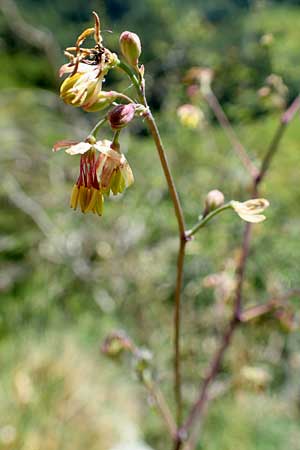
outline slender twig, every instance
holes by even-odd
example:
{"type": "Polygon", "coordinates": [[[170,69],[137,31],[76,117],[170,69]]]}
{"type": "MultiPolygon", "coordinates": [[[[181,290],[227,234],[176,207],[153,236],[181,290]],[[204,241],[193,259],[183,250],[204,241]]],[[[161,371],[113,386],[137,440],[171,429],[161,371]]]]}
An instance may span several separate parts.
{"type": "Polygon", "coordinates": [[[200,218],[199,222],[193,227],[190,230],[186,231],[186,235],[189,239],[190,238],[194,235],[210,221],[213,217],[226,210],[232,208],[229,202],[226,204],[214,210],[205,216],[200,218]]]}
{"type": "Polygon", "coordinates": [[[203,95],[205,99],[214,113],[219,123],[224,130],[236,153],[245,167],[252,177],[256,177],[259,171],[251,160],[245,148],[239,140],[232,126],[213,91],[211,89],[203,95]]]}
{"type": "Polygon", "coordinates": [[[90,136],[92,136],[96,138],[97,134],[99,130],[107,121],[107,116],[103,118],[102,118],[99,120],[91,131],[90,134],[90,136]]]}

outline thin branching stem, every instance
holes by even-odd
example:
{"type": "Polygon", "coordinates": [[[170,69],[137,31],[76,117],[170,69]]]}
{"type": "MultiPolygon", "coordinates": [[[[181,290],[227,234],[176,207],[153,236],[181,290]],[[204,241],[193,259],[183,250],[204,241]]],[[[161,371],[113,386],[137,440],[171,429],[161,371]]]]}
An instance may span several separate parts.
{"type": "Polygon", "coordinates": [[[202,228],[214,217],[220,213],[224,211],[232,208],[230,203],[228,203],[214,210],[205,216],[200,218],[199,222],[196,225],[186,232],[186,235],[189,239],[193,236],[202,228]]]}
{"type": "Polygon", "coordinates": [[[96,138],[97,134],[99,130],[107,121],[107,117],[104,117],[99,120],[91,131],[90,134],[90,136],[92,136],[96,138]]]}
{"type": "MultiPolygon", "coordinates": [[[[251,232],[252,224],[246,223],[245,227],[240,258],[236,271],[236,286],[233,316],[221,339],[220,345],[213,358],[210,366],[202,384],[201,384],[198,397],[191,410],[186,421],[179,431],[176,445],[174,450],[180,450],[182,446],[183,441],[194,426],[196,421],[202,418],[206,405],[209,400],[208,391],[210,386],[217,376],[221,367],[224,355],[230,344],[234,333],[238,325],[242,323],[243,314],[242,309],[243,288],[251,238],[251,232]]],[[[300,96],[298,96],[287,110],[281,117],[280,122],[264,158],[263,159],[260,170],[253,180],[252,185],[252,197],[256,197],[259,193],[259,185],[269,169],[271,162],[277,151],[287,126],[300,108],[300,96]]],[[[188,447],[192,450],[193,446],[188,447]]]]}

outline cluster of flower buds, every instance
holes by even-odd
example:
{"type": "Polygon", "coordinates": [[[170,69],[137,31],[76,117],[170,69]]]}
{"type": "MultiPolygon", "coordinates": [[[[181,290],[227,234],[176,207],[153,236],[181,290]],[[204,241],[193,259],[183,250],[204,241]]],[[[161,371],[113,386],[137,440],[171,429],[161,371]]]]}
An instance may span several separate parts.
{"type": "MultiPolygon", "coordinates": [[[[59,76],[68,75],[62,83],[60,90],[60,95],[64,102],[75,107],[79,107],[88,112],[96,112],[114,105],[113,109],[109,112],[104,120],[108,122],[115,135],[113,142],[105,139],[97,142],[93,134],[83,142],[61,141],[54,145],[54,151],[64,148],[69,155],[80,155],[80,167],[79,176],[72,190],[70,205],[75,211],[79,207],[83,213],[91,212],[102,216],[104,197],[110,194],[116,195],[123,192],[125,188],[131,185],[134,179],[131,169],[125,157],[120,151],[118,140],[118,135],[121,129],[127,126],[136,115],[141,113],[140,109],[142,105],[135,104],[130,98],[123,94],[115,91],[106,91],[102,89],[108,71],[120,65],[117,55],[103,46],[99,16],[94,12],[94,26],[83,31],[77,39],[74,47],[68,47],[64,53],[70,61],[60,68],[59,76]],[[92,48],[83,47],[85,40],[92,35],[95,43],[92,48]],[[129,104],[114,104],[120,98],[127,100],[129,104]]],[[[141,74],[138,64],[141,53],[141,43],[139,37],[134,33],[126,31],[120,35],[120,45],[121,51],[127,63],[141,74]]]]}

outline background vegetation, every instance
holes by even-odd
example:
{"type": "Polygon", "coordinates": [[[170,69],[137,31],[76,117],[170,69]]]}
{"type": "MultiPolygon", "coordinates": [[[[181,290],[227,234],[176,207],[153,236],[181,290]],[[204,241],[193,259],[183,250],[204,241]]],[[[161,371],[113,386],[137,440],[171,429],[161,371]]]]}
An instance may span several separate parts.
{"type": "MultiPolygon", "coordinates": [[[[64,60],[58,49],[71,44],[79,33],[91,20],[90,12],[94,9],[101,15],[107,46],[117,50],[118,34],[125,29],[137,32],[142,38],[149,99],[156,112],[189,222],[192,226],[200,212],[207,192],[214,188],[222,189],[227,199],[247,199],[248,181],[247,176],[201,97],[191,100],[203,109],[205,121],[197,131],[183,127],[175,113],[178,106],[191,101],[182,80],[187,69],[193,66],[209,66],[215,70],[214,90],[254,160],[263,155],[276,128],[281,109],[299,92],[300,66],[300,1],[187,0],[101,1],[17,0],[17,13],[10,2],[2,0],[0,4],[0,58],[1,197],[0,236],[0,448],[18,450],[107,450],[144,448],[165,449],[169,445],[163,428],[144,392],[131,373],[131,369],[106,360],[99,352],[101,340],[110,330],[123,328],[141,345],[151,348],[163,388],[171,400],[171,335],[174,275],[177,248],[176,227],[167,190],[153,145],[143,125],[135,123],[121,141],[135,174],[136,184],[121,198],[106,202],[104,218],[85,216],[68,209],[69,194],[78,169],[77,161],[64,154],[53,155],[50,150],[54,142],[64,138],[85,138],[97,117],[64,106],[58,96],[56,70],[64,60]],[[22,19],[45,33],[33,40],[32,30],[25,27],[22,19]],[[262,95],[261,87],[270,87],[268,95],[262,95]],[[275,83],[266,78],[276,73],[275,83]]],[[[296,313],[279,319],[269,317],[238,332],[213,391],[216,397],[204,428],[203,440],[197,450],[282,450],[300,450],[300,342],[297,326],[299,298],[291,300],[296,313]]],[[[235,263],[242,232],[241,222],[224,213],[189,245],[185,275],[183,336],[185,376],[184,393],[187,407],[193,398],[200,378],[215,347],[229,312],[235,263]]],[[[263,183],[263,195],[271,201],[267,222],[256,227],[249,263],[246,296],[249,306],[300,286],[299,273],[300,254],[299,121],[298,116],[288,129],[267,180],[263,183]]],[[[112,86],[126,89],[114,73],[106,82],[112,86]]]]}

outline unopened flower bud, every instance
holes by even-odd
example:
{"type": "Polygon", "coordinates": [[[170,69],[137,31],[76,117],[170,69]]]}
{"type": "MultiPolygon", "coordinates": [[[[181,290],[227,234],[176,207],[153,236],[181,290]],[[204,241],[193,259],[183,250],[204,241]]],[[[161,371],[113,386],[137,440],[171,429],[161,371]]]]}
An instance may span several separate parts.
{"type": "Polygon", "coordinates": [[[206,215],[210,212],[220,207],[224,204],[224,196],[222,192],[216,189],[215,190],[211,190],[207,195],[205,201],[205,208],[204,215],[206,215]]]}
{"type": "Polygon", "coordinates": [[[112,109],[108,116],[108,119],[111,126],[113,130],[119,130],[128,125],[129,121],[130,123],[134,117],[136,108],[135,104],[131,103],[124,105],[119,105],[112,109]]]}
{"type": "Polygon", "coordinates": [[[132,66],[136,67],[138,63],[139,58],[141,54],[141,44],[139,36],[137,34],[127,31],[125,31],[121,34],[120,39],[120,47],[123,55],[128,63],[132,66]]]}

